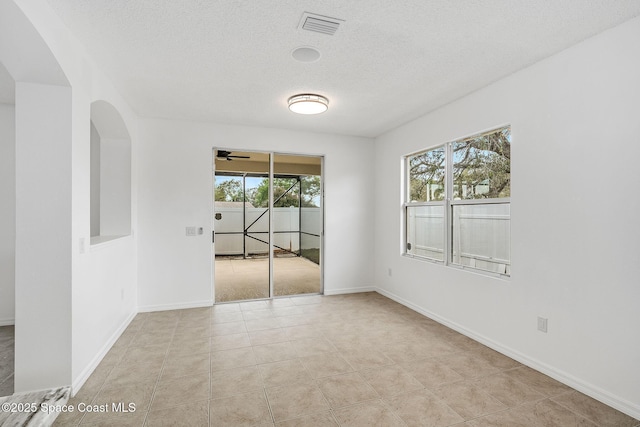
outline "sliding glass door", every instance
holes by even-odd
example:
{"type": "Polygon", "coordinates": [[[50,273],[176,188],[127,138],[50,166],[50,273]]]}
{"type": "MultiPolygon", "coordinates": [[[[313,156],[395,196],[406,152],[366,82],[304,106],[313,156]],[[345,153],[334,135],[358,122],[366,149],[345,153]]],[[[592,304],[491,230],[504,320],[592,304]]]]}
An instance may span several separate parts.
{"type": "Polygon", "coordinates": [[[214,286],[216,302],[260,299],[281,296],[322,293],[321,253],[322,231],[322,157],[315,157],[242,151],[214,150],[214,286]]]}

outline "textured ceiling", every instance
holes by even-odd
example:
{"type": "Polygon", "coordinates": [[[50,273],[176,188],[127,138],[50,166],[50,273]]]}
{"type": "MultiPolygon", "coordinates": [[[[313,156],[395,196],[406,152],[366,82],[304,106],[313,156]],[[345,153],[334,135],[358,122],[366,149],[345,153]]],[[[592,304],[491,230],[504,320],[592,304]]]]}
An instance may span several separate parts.
{"type": "Polygon", "coordinates": [[[400,2],[385,0],[250,0],[47,0],[113,81],[138,114],[145,116],[264,126],[373,137],[602,31],[640,14],[639,0],[407,0],[400,2]],[[330,111],[317,116],[300,116],[287,111],[286,101],[289,96],[304,92],[318,93],[330,98],[330,111]],[[298,30],[298,22],[305,11],[345,20],[334,36],[298,30]],[[301,63],[292,58],[291,51],[300,46],[313,46],[321,52],[321,59],[312,63],[301,63]]]}

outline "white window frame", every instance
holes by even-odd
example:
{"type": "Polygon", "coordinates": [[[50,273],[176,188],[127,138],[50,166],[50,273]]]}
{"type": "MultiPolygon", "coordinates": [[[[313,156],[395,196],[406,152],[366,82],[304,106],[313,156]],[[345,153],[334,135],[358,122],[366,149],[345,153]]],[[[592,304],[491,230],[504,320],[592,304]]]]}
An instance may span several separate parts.
{"type": "Polygon", "coordinates": [[[403,247],[402,255],[407,257],[431,262],[455,268],[472,271],[486,275],[504,278],[509,278],[511,260],[501,260],[509,265],[509,273],[500,273],[455,263],[453,259],[453,206],[470,205],[510,204],[510,198],[458,199],[453,199],[453,154],[452,147],[454,143],[498,131],[512,125],[506,124],[484,132],[476,133],[405,155],[403,161],[404,175],[403,232],[403,247]],[[444,211],[443,242],[443,260],[421,255],[412,254],[408,253],[408,207],[442,206],[444,211]],[[409,158],[440,148],[445,147],[445,195],[444,200],[420,202],[410,202],[411,191],[409,158]]]}

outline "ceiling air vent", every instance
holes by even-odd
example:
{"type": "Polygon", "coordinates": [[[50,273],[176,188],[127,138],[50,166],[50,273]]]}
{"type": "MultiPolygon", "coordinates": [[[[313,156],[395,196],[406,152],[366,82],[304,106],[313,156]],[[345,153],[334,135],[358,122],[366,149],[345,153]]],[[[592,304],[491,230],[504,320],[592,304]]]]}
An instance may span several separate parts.
{"type": "Polygon", "coordinates": [[[306,12],[303,15],[299,25],[303,30],[311,31],[330,35],[334,35],[344,20],[314,14],[306,12]]]}

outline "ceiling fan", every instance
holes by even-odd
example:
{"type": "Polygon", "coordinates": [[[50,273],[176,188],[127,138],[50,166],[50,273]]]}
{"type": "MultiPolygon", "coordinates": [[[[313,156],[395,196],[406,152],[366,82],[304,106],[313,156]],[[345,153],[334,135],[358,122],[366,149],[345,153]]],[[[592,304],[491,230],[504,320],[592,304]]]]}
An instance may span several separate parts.
{"type": "Polygon", "coordinates": [[[222,150],[217,150],[217,158],[221,159],[225,159],[229,161],[233,160],[234,158],[243,159],[247,159],[251,158],[248,156],[236,155],[232,155],[230,151],[222,150]]]}

